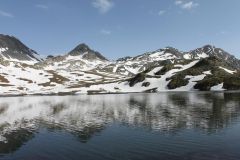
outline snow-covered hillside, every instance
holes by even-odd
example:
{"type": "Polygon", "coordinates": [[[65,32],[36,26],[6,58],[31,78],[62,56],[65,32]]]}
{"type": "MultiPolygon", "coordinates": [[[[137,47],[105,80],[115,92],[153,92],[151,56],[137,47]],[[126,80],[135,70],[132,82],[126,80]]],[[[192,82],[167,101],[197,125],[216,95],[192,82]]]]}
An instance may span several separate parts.
{"type": "Polygon", "coordinates": [[[87,94],[112,93],[141,92],[174,91],[217,90],[233,90],[240,89],[239,69],[240,63],[238,59],[221,49],[208,45],[189,52],[182,52],[172,47],[168,47],[134,57],[129,57],[121,58],[115,61],[110,61],[98,52],[91,49],[85,44],[81,44],[65,55],[59,56],[50,56],[45,60],[42,61],[34,56],[34,51],[24,46],[20,41],[8,36],[1,36],[5,38],[0,39],[0,95],[7,95],[44,94],[74,94],[89,93],[87,94]],[[12,45],[12,41],[16,41],[23,47],[20,47],[22,51],[31,51],[29,52],[16,52],[20,48],[12,45]]]}

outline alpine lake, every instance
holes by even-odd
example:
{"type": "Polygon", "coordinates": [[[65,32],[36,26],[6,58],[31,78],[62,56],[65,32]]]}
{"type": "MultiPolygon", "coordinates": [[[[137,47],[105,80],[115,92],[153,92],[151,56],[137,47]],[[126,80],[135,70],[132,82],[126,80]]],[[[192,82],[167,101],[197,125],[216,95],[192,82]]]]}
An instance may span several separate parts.
{"type": "Polygon", "coordinates": [[[95,95],[57,96],[36,96],[14,97],[0,97],[0,160],[13,160],[17,159],[28,160],[140,160],[240,160],[240,92],[163,92],[161,93],[117,94],[95,95]]]}

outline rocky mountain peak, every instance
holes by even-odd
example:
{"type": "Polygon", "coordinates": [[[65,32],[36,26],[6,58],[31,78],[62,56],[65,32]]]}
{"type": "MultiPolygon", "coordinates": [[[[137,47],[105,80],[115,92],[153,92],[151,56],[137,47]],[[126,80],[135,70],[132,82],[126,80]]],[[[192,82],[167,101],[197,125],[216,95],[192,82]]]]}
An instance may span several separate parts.
{"type": "Polygon", "coordinates": [[[29,48],[25,45],[19,40],[16,38],[12,36],[0,34],[0,57],[2,57],[4,59],[13,59],[21,61],[39,61],[41,60],[37,52],[29,48]]]}
{"type": "Polygon", "coordinates": [[[215,46],[208,44],[206,45],[205,45],[202,47],[205,52],[213,51],[215,47],[215,46]]]}
{"type": "Polygon", "coordinates": [[[36,53],[14,37],[4,35],[0,35],[0,94],[4,95],[43,94],[75,94],[85,93],[89,94],[102,93],[118,93],[141,92],[152,92],[173,90],[180,91],[205,90],[240,90],[240,61],[232,55],[221,49],[211,45],[206,45],[191,51],[184,52],[172,47],[168,47],[150,52],[146,52],[140,55],[133,57],[126,57],[113,61],[107,61],[105,57],[98,52],[92,49],[84,43],[80,44],[67,54],[56,56],[49,55],[45,60],[38,63],[19,63],[22,60],[34,60],[36,53]],[[17,58],[17,63],[14,62],[17,58]]]}
{"type": "Polygon", "coordinates": [[[82,43],[80,44],[73,49],[73,50],[68,53],[69,55],[74,56],[82,56],[83,59],[92,60],[98,59],[103,61],[107,61],[107,59],[100,53],[91,49],[89,46],[84,43],[82,43]]]}
{"type": "Polygon", "coordinates": [[[227,61],[232,64],[233,67],[235,68],[239,68],[240,66],[240,60],[239,60],[234,56],[232,55],[220,48],[218,48],[212,45],[207,44],[202,47],[192,50],[188,52],[183,52],[183,58],[186,59],[201,59],[209,57],[217,57],[217,58],[222,60],[227,61]]]}
{"type": "Polygon", "coordinates": [[[165,49],[158,49],[161,51],[165,53],[170,53],[176,56],[177,57],[181,57],[182,55],[182,53],[177,49],[173,47],[168,46],[168,47],[163,48],[165,49]]]}
{"type": "Polygon", "coordinates": [[[92,51],[89,46],[84,43],[82,43],[80,44],[74,48],[71,52],[79,52],[77,53],[82,54],[86,52],[92,51]]]}

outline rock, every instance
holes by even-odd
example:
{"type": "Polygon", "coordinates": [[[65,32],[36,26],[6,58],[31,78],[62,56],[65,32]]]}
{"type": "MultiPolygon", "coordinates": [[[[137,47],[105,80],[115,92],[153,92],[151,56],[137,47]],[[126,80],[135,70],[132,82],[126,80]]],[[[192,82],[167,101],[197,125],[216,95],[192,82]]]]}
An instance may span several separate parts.
{"type": "Polygon", "coordinates": [[[143,91],[145,93],[156,93],[158,88],[154,88],[150,89],[143,91]]]}
{"type": "Polygon", "coordinates": [[[236,77],[232,77],[226,78],[224,80],[223,88],[229,90],[240,90],[240,77],[234,76],[236,77]]]}
{"type": "Polygon", "coordinates": [[[169,90],[170,89],[175,89],[179,87],[185,86],[189,83],[189,79],[184,79],[180,78],[180,79],[175,78],[173,79],[169,82],[167,86],[169,90]]]}
{"type": "Polygon", "coordinates": [[[54,58],[54,56],[53,55],[49,55],[45,58],[48,59],[54,58]]]}
{"type": "Polygon", "coordinates": [[[72,56],[77,56],[81,55],[83,59],[92,60],[99,59],[104,61],[108,61],[107,60],[103,55],[98,52],[91,49],[90,48],[90,47],[83,43],[81,44],[80,44],[71,51],[68,54],[72,56]]]}
{"type": "Polygon", "coordinates": [[[148,87],[150,84],[150,82],[143,82],[142,85],[142,87],[148,87]]]}
{"type": "Polygon", "coordinates": [[[129,80],[129,86],[132,87],[137,83],[142,82],[145,80],[146,76],[146,74],[144,73],[140,73],[138,74],[134,77],[129,80]]]}
{"type": "Polygon", "coordinates": [[[20,61],[41,61],[40,57],[39,59],[39,54],[35,51],[29,48],[19,40],[16,38],[15,37],[6,35],[0,34],[0,58],[1,56],[4,57],[6,59],[16,59],[20,61]]]}

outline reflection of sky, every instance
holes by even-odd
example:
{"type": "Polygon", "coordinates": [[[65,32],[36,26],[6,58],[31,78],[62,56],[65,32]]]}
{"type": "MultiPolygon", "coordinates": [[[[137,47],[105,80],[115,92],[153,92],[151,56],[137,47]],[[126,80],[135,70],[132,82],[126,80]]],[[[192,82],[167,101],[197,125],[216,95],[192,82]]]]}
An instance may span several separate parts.
{"type": "Polygon", "coordinates": [[[228,93],[183,93],[178,93],[141,94],[107,95],[98,95],[90,96],[86,95],[80,96],[68,96],[60,97],[56,96],[28,97],[20,97],[0,98],[0,140],[6,140],[3,135],[11,134],[12,131],[24,128],[28,130],[38,128],[39,122],[52,126],[56,126],[61,128],[70,132],[85,132],[87,128],[98,130],[111,123],[116,122],[133,126],[144,127],[151,130],[160,131],[175,131],[182,128],[195,128],[195,127],[212,131],[225,127],[230,122],[239,115],[240,107],[239,103],[240,95],[239,93],[232,94],[228,93]]]}

